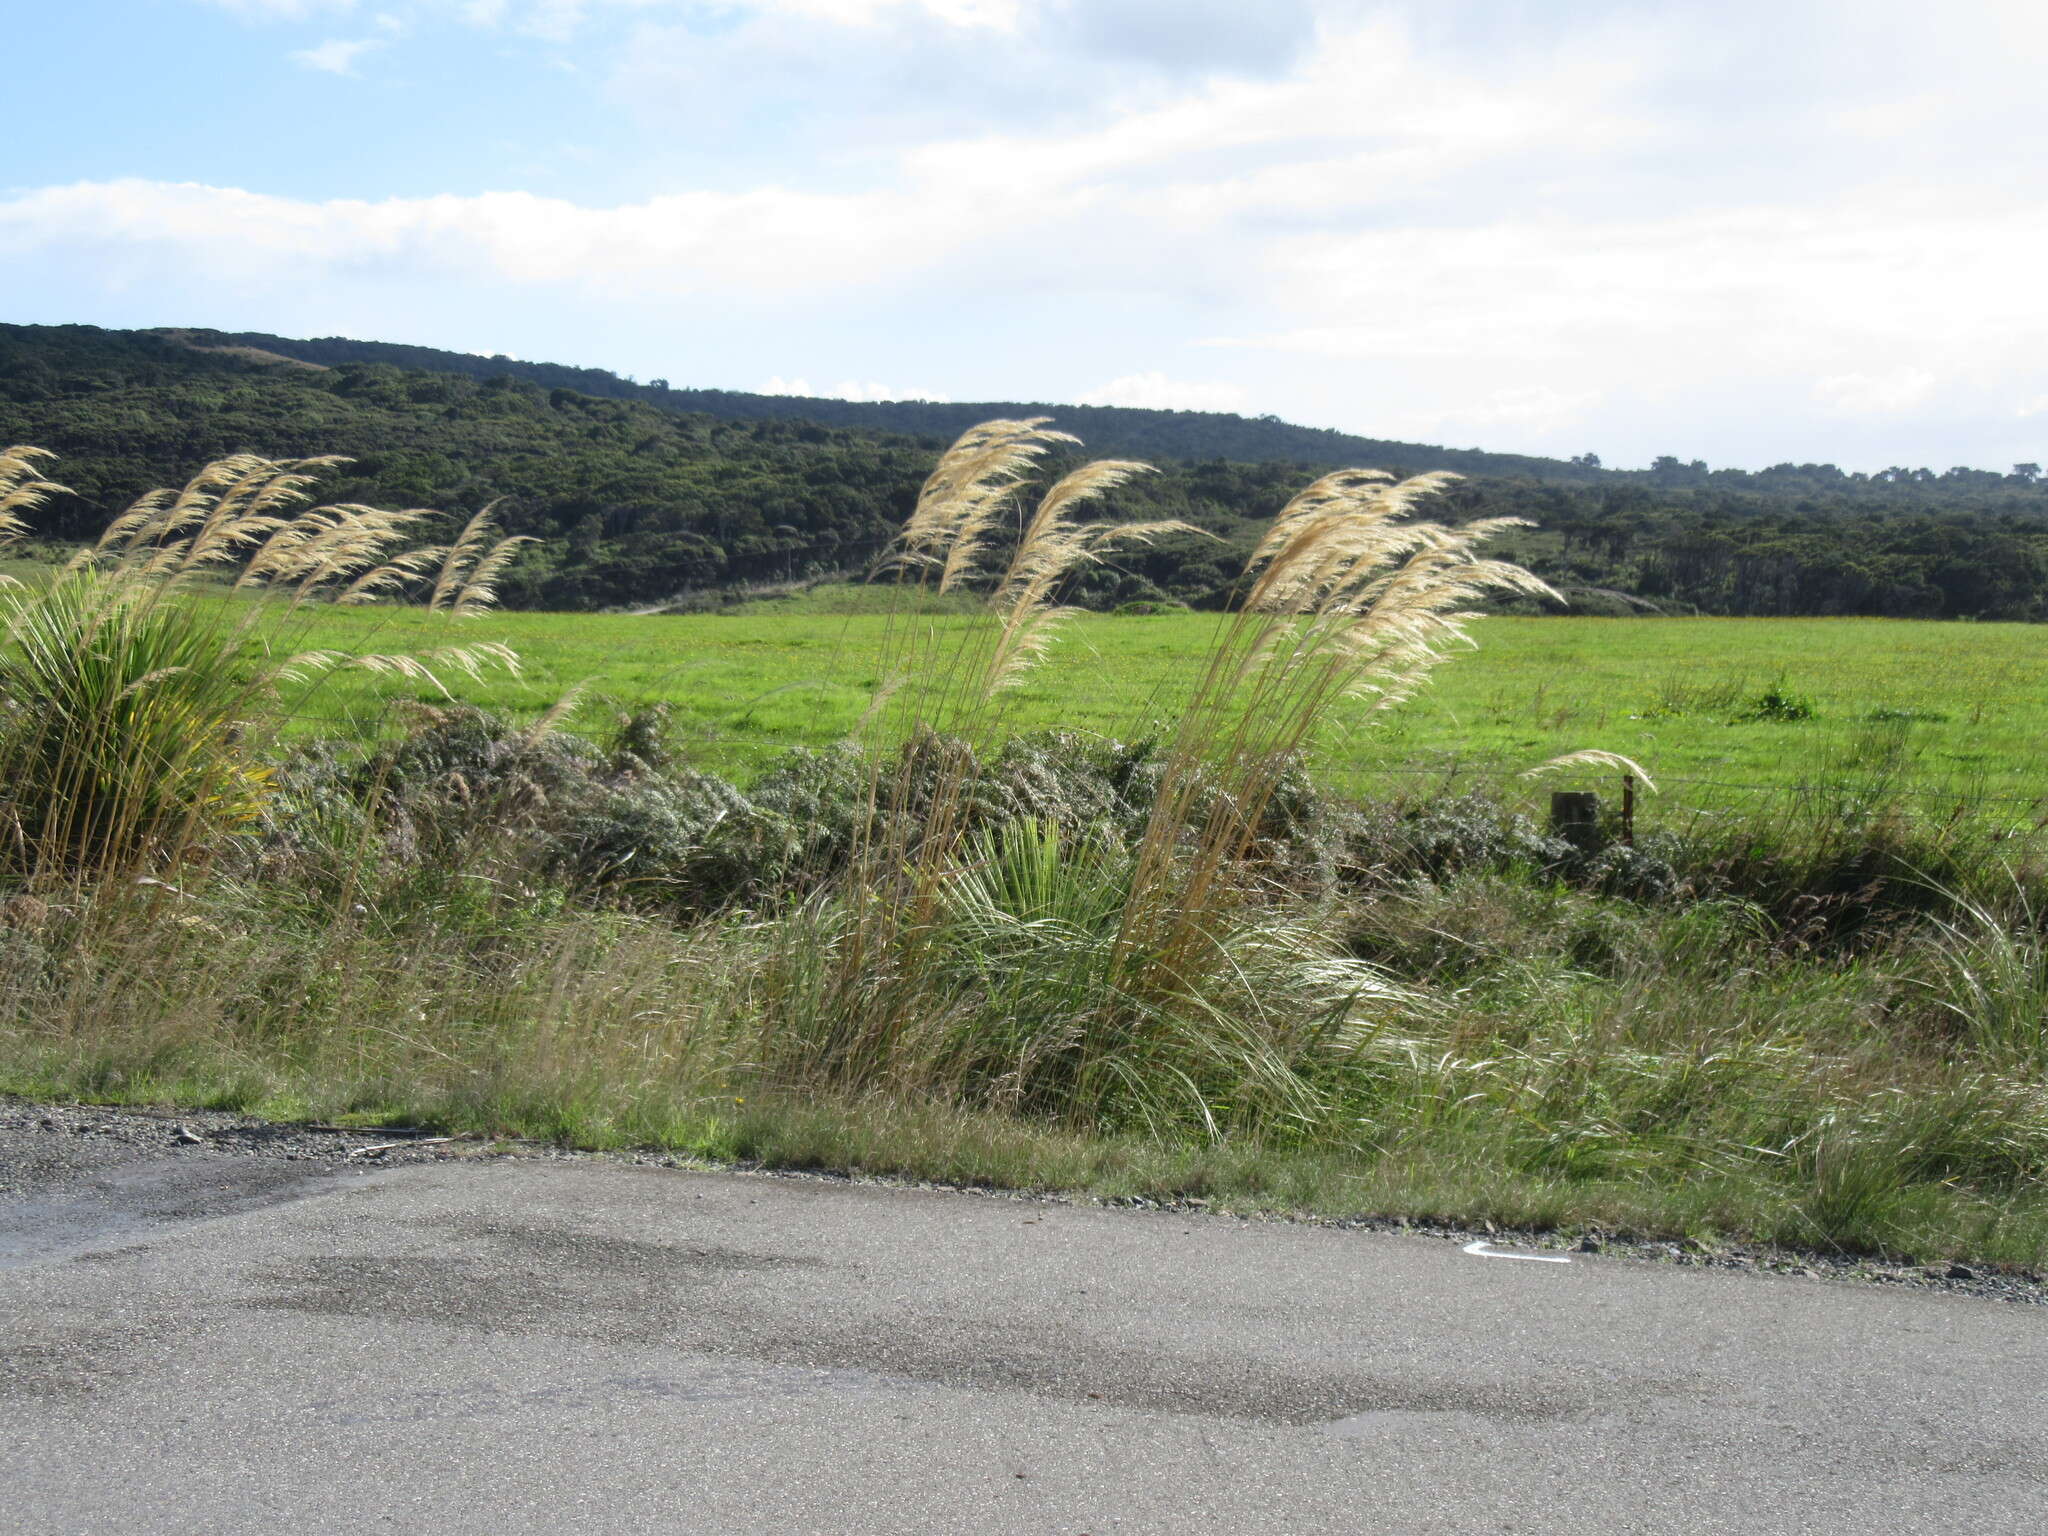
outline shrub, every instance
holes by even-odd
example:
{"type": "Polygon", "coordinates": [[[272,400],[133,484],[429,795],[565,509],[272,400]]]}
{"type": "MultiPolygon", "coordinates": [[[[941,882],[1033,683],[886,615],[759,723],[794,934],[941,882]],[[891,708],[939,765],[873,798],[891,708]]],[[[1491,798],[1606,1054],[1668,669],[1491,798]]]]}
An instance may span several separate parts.
{"type": "Polygon", "coordinates": [[[1787,691],[1782,684],[1775,684],[1750,700],[1736,718],[1745,721],[1778,722],[1797,722],[1811,720],[1817,712],[1810,700],[1787,691]]]}

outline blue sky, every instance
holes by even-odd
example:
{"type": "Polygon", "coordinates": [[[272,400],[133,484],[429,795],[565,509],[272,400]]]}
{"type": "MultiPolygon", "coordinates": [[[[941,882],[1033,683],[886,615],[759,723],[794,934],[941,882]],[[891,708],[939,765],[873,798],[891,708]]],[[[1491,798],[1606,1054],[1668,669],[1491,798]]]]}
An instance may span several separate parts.
{"type": "Polygon", "coordinates": [[[18,19],[0,160],[0,282],[6,319],[340,334],[584,364],[685,384],[883,397],[1076,401],[1241,410],[1375,435],[1644,463],[1660,452],[1739,466],[1818,458],[1857,468],[2048,461],[2048,7],[1997,0],[1718,0],[1714,3],[1275,0],[78,0],[18,19]]]}

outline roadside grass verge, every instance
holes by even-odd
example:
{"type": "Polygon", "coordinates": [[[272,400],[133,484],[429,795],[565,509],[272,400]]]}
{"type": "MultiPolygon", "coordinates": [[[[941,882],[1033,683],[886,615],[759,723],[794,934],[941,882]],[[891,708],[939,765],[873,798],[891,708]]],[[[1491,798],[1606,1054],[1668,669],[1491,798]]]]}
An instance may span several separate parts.
{"type": "MultiPolygon", "coordinates": [[[[1105,1117],[1020,1113],[996,1095],[964,1093],[957,1063],[925,1050],[851,1084],[826,1069],[836,1018],[816,989],[817,912],[678,925],[660,917],[585,910],[474,878],[375,898],[369,918],[304,907],[264,890],[223,885],[200,897],[125,892],[0,933],[0,1089],[36,1098],[230,1109],[282,1118],[416,1124],[593,1149],[644,1147],[715,1160],[1108,1197],[1202,1198],[1223,1209],[1385,1216],[1733,1241],[1923,1261],[1953,1257],[2037,1267],[2048,1258],[2048,1097],[2040,1013],[2018,1026],[2007,985],[2040,986],[2040,941],[1978,929],[1924,930],[1855,959],[1786,952],[1754,913],[1730,904],[1661,911],[1500,876],[1415,886],[1342,914],[1358,946],[1422,1002],[1318,1074],[1322,1119],[1216,1137],[1105,1117]],[[1985,943],[2003,946],[2003,972],[1977,962],[1985,943]]],[[[934,976],[923,996],[960,1027],[1012,1028],[1006,1002],[934,976]]]]}

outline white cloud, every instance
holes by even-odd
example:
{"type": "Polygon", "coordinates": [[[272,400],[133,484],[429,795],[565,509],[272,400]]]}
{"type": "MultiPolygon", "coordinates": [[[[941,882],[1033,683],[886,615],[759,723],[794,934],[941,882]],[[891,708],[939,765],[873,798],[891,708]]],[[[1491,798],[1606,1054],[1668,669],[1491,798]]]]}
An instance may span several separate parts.
{"type": "Polygon", "coordinates": [[[206,0],[211,6],[255,19],[270,20],[302,20],[316,15],[352,10],[356,0],[206,0]]]}
{"type": "Polygon", "coordinates": [[[895,195],[829,196],[766,188],[739,193],[686,192],[613,207],[588,207],[522,192],[416,198],[309,201],[196,184],[128,180],[43,189],[0,202],[0,251],[70,246],[100,251],[146,248],[158,259],[200,270],[282,273],[379,267],[396,274],[484,273],[518,284],[553,284],[665,295],[736,289],[771,294],[838,291],[909,272],[956,251],[981,229],[961,207],[920,207],[895,195]]]}
{"type": "Polygon", "coordinates": [[[1007,32],[1016,30],[1025,0],[737,0],[737,8],[768,14],[785,13],[844,26],[870,27],[906,12],[922,13],[954,27],[985,28],[1007,32]]]}
{"type": "Polygon", "coordinates": [[[1526,440],[1529,433],[1549,439],[1567,428],[1579,429],[1603,396],[1600,390],[1565,392],[1541,383],[1477,393],[1468,401],[1428,410],[1399,411],[1377,419],[1370,428],[1375,434],[1435,441],[1471,441],[1510,427],[1526,440]]]}
{"type": "MultiPolygon", "coordinates": [[[[708,16],[723,19],[733,16],[785,17],[849,29],[877,29],[925,17],[954,28],[1014,32],[1024,11],[1024,0],[716,0],[708,5],[678,0],[396,0],[391,12],[449,13],[462,23],[486,30],[508,30],[552,41],[566,41],[576,36],[594,13],[662,12],[700,23],[708,16]]],[[[295,20],[356,9],[357,0],[203,0],[206,4],[255,19],[295,20]]]]}
{"type": "Polygon", "coordinates": [[[1261,176],[1272,169],[1318,173],[1308,197],[1298,184],[1283,188],[1277,203],[1291,212],[1368,205],[1425,184],[1428,178],[1490,160],[1606,150],[1656,130],[1626,99],[1626,90],[1645,65],[1625,54],[1591,59],[1581,50],[1561,48],[1518,69],[1481,74],[1450,69],[1421,55],[1403,27],[1384,17],[1339,33],[1324,34],[1298,70],[1274,79],[1215,78],[1158,101],[1121,101],[1107,119],[1077,132],[935,143],[917,160],[931,170],[952,170],[973,159],[999,155],[1031,184],[1089,175],[1147,184],[1213,186],[1234,192],[1221,206],[1262,206],[1276,201],[1261,176]],[[1400,181],[1360,173],[1386,164],[1401,168],[1400,181]]]}
{"type": "Polygon", "coordinates": [[[924,388],[901,388],[874,381],[846,380],[826,388],[814,388],[808,379],[800,377],[786,379],[776,374],[756,390],[760,394],[837,399],[858,402],[905,401],[946,402],[946,395],[924,388]]]}
{"type": "Polygon", "coordinates": [[[674,0],[511,0],[468,0],[461,13],[471,24],[489,29],[500,28],[549,43],[564,44],[576,39],[593,12],[657,10],[671,7],[674,0]]]}
{"type": "MultiPolygon", "coordinates": [[[[113,180],[0,195],[0,248],[72,285],[264,277],[310,292],[469,283],[511,311],[675,317],[676,336],[747,304],[829,330],[764,332],[732,377],[756,378],[770,359],[860,358],[833,392],[861,399],[888,378],[947,378],[957,393],[1047,391],[1070,379],[1105,380],[1087,398],[1277,412],[1365,431],[1597,450],[1735,454],[1732,443],[1809,432],[1802,458],[1898,441],[1923,420],[2002,446],[2048,408],[2036,357],[2048,314],[2035,254],[2048,246],[2048,200],[2036,149],[2048,126],[2032,63],[2048,38],[2043,8],[1960,0],[1939,14],[1910,0],[1729,0],[1715,7],[1606,3],[1531,9],[1472,0],[664,0],[367,0],[358,14],[572,39],[545,54],[610,90],[547,121],[589,120],[610,189],[571,200],[520,191],[333,201],[194,184],[113,180]],[[1216,349],[1183,366],[1185,343],[1206,336],[1216,349]]],[[[322,0],[213,0],[251,15],[316,17],[322,0]]],[[[299,55],[311,68],[351,69],[360,45],[332,42],[299,55]]],[[[479,152],[465,186],[513,174],[479,152]]],[[[481,84],[502,51],[497,42],[473,51],[481,84]]]]}
{"type": "Polygon", "coordinates": [[[1909,365],[1873,372],[1855,372],[1828,376],[1816,381],[1813,394],[1829,411],[1848,416],[1892,415],[1925,403],[1939,382],[1933,373],[1909,365]]]}
{"type": "Polygon", "coordinates": [[[1173,379],[1158,370],[1121,376],[1075,397],[1075,404],[1135,407],[1153,409],[1222,412],[1242,412],[1250,399],[1244,387],[1227,383],[1173,379]]]}
{"type": "Polygon", "coordinates": [[[1281,237],[1262,251],[1277,288],[1322,317],[1288,330],[1217,339],[1217,343],[1361,360],[1487,358],[1577,367],[1594,358],[1668,376],[1703,364],[1806,375],[1827,367],[1820,397],[1845,406],[1894,399],[1910,405],[1932,386],[1920,377],[1944,358],[2017,356],[2048,313],[2027,279],[2031,255],[2048,237],[2048,209],[1980,206],[1965,197],[1900,209],[1858,199],[1791,209],[1761,207],[1651,219],[1515,220],[1281,237]]]}
{"type": "Polygon", "coordinates": [[[382,39],[352,40],[331,39],[311,48],[294,51],[291,55],[292,59],[303,66],[317,71],[346,76],[356,74],[356,62],[366,54],[385,46],[382,39]]]}

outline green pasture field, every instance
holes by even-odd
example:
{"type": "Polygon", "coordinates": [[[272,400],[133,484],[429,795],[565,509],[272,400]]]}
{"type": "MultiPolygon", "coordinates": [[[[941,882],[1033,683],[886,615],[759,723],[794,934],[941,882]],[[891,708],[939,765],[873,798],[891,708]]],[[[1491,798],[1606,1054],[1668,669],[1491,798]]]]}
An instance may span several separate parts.
{"type": "MultiPolygon", "coordinates": [[[[1599,619],[1490,617],[1473,625],[1478,648],[1448,662],[1422,696],[1392,711],[1347,708],[1320,743],[1320,770],[1331,782],[1363,791],[1511,781],[1523,770],[1569,750],[1598,747],[1635,757],[1661,782],[1664,809],[1729,803],[1772,790],[1904,794],[1938,817],[1964,807],[2029,821],[2048,808],[2048,626],[1836,619],[1599,619]]],[[[303,609],[280,627],[274,644],[410,652],[462,641],[502,641],[521,655],[521,674],[448,679],[455,698],[530,718],[581,686],[568,727],[596,731],[621,711],[660,700],[672,706],[681,741],[700,766],[742,779],[785,748],[838,741],[859,723],[881,681],[888,619],[861,592],[692,615],[500,613],[463,621],[409,609],[303,609]]],[[[1075,615],[1049,660],[1006,698],[1003,726],[1019,731],[1058,727],[1131,738],[1166,731],[1219,622],[1215,615],[1171,613],[1146,616],[1075,615]]],[[[360,730],[401,700],[437,697],[425,684],[345,673],[295,703],[300,731],[360,730]]],[[[953,614],[892,621],[946,627],[970,622],[953,614]]]]}

